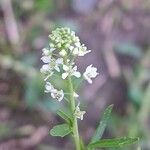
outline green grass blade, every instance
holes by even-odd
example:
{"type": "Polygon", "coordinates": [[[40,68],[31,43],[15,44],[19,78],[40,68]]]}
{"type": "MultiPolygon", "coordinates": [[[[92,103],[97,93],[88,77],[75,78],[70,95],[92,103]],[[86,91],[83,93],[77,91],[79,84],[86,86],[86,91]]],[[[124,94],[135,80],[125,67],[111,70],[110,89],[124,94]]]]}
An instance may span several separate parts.
{"type": "Polygon", "coordinates": [[[106,127],[109,120],[111,116],[112,108],[113,110],[113,105],[109,105],[111,106],[108,106],[104,112],[104,113],[100,122],[92,138],[90,143],[96,142],[97,141],[101,139],[106,127]]]}
{"type": "Polygon", "coordinates": [[[104,139],[97,142],[95,142],[91,144],[88,145],[88,148],[92,149],[95,148],[106,148],[121,147],[127,145],[133,144],[135,142],[139,140],[139,138],[129,138],[123,137],[125,138],[110,139],[104,139]]]}

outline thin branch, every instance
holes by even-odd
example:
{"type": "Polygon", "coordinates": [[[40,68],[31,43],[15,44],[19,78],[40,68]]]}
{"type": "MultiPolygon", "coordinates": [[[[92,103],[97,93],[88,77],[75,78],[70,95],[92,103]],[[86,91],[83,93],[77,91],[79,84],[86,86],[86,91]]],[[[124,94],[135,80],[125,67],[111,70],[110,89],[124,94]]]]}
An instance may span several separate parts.
{"type": "Polygon", "coordinates": [[[16,20],[14,15],[12,5],[11,0],[0,0],[1,7],[4,15],[4,18],[5,26],[8,37],[9,40],[13,47],[14,46],[19,45],[20,40],[19,33],[16,20]]]}

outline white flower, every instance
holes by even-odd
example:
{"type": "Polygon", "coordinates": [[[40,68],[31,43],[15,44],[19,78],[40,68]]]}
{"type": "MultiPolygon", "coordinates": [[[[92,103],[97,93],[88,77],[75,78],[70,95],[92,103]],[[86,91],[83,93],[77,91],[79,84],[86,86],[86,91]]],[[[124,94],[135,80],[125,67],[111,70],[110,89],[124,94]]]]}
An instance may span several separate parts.
{"type": "Polygon", "coordinates": [[[40,59],[45,63],[47,63],[43,65],[40,71],[42,72],[40,73],[46,73],[50,72],[51,73],[53,69],[54,69],[59,72],[60,72],[59,65],[63,64],[63,59],[61,58],[55,59],[48,56],[44,56],[40,59]]]}
{"type": "Polygon", "coordinates": [[[49,55],[49,50],[45,48],[43,48],[42,51],[43,52],[42,55],[49,55]]]}
{"type": "Polygon", "coordinates": [[[45,48],[42,50],[43,52],[42,56],[43,55],[41,58],[41,60],[45,63],[42,67],[40,71],[43,73],[46,73],[44,74],[48,73],[53,74],[51,73],[53,70],[54,69],[59,72],[60,72],[59,65],[62,64],[63,64],[63,58],[56,58],[58,59],[53,58],[51,54],[52,54],[52,52],[56,49],[54,48],[47,49],[45,48]]]}
{"type": "Polygon", "coordinates": [[[63,70],[66,71],[66,72],[62,74],[62,79],[65,79],[69,74],[69,67],[65,65],[63,65],[63,70]]]}
{"type": "Polygon", "coordinates": [[[40,72],[46,75],[46,77],[44,78],[44,82],[45,81],[50,77],[52,76],[54,72],[53,73],[51,66],[50,68],[49,64],[45,64],[45,66],[44,64],[40,70],[40,72]]]}
{"type": "Polygon", "coordinates": [[[63,70],[66,71],[66,72],[62,74],[62,79],[66,79],[69,74],[72,76],[76,76],[78,78],[81,76],[80,72],[77,71],[77,66],[74,66],[72,69],[72,66],[63,65],[63,70]]]}
{"type": "Polygon", "coordinates": [[[75,111],[75,116],[80,119],[83,120],[83,115],[87,112],[83,111],[80,111],[79,105],[77,105],[75,111]]]}
{"type": "Polygon", "coordinates": [[[51,57],[49,56],[44,56],[40,59],[45,63],[50,63],[51,59],[51,57]]]}
{"type": "Polygon", "coordinates": [[[77,78],[81,77],[81,73],[78,71],[77,70],[77,66],[74,66],[71,71],[71,75],[78,77],[77,78]]]}
{"type": "Polygon", "coordinates": [[[45,63],[47,64],[44,64],[40,70],[40,72],[46,75],[45,79],[43,80],[45,81],[50,77],[53,75],[54,71],[53,72],[54,69],[59,72],[60,72],[59,65],[63,64],[63,59],[61,58],[56,59],[52,58],[49,56],[44,56],[40,59],[45,63]]]}
{"type": "Polygon", "coordinates": [[[64,96],[64,94],[63,90],[58,91],[58,90],[54,88],[52,84],[50,82],[46,82],[45,89],[46,94],[47,93],[51,93],[51,97],[59,101],[63,100],[64,96]]]}
{"type": "Polygon", "coordinates": [[[86,54],[91,52],[91,50],[87,50],[87,48],[83,43],[82,45],[79,49],[78,56],[84,56],[86,54]]]}
{"type": "Polygon", "coordinates": [[[59,65],[63,64],[63,58],[53,59],[50,63],[50,65],[54,67],[54,69],[56,69],[58,72],[61,70],[57,69],[59,65]],[[59,71],[58,71],[59,70],[59,71]]]}
{"type": "Polygon", "coordinates": [[[87,67],[86,70],[83,74],[84,78],[91,84],[92,82],[91,78],[95,78],[99,73],[97,73],[97,68],[96,68],[91,65],[87,67]]]}
{"type": "Polygon", "coordinates": [[[45,92],[48,93],[54,92],[55,90],[53,86],[50,82],[46,82],[45,88],[45,92]]]}
{"type": "Polygon", "coordinates": [[[50,71],[51,67],[47,64],[44,64],[40,70],[41,73],[48,73],[46,72],[50,71]]]}
{"type": "Polygon", "coordinates": [[[53,98],[59,101],[59,102],[63,100],[64,96],[64,94],[63,90],[58,91],[58,90],[55,89],[55,90],[51,92],[51,94],[52,98],[53,98]]]}
{"type": "Polygon", "coordinates": [[[74,91],[73,96],[76,98],[80,96],[75,92],[74,91]]]}

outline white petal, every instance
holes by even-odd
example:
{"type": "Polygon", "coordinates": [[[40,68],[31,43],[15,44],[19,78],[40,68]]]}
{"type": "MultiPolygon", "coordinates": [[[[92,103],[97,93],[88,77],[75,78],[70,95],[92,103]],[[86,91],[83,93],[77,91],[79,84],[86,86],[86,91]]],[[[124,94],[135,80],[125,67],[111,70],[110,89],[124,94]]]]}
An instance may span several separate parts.
{"type": "Polygon", "coordinates": [[[64,96],[64,94],[63,90],[60,90],[59,93],[61,96],[58,100],[59,102],[63,100],[64,96]]]}
{"type": "Polygon", "coordinates": [[[75,72],[77,70],[77,66],[74,66],[73,69],[75,72]]]}
{"type": "Polygon", "coordinates": [[[48,49],[44,48],[42,49],[43,55],[48,55],[50,51],[48,49]]]}
{"type": "Polygon", "coordinates": [[[68,53],[64,50],[62,50],[58,53],[62,56],[64,56],[68,53]]]}
{"type": "Polygon", "coordinates": [[[79,95],[78,94],[74,92],[73,95],[75,98],[79,97],[79,95]]]}
{"type": "Polygon", "coordinates": [[[51,95],[51,97],[55,99],[56,97],[55,98],[55,93],[52,92],[51,95]]]}
{"type": "Polygon", "coordinates": [[[91,78],[89,78],[87,73],[85,72],[84,71],[83,76],[85,79],[86,81],[87,79],[88,83],[92,84],[92,82],[91,78]]]}
{"type": "Polygon", "coordinates": [[[73,54],[76,55],[78,55],[79,50],[77,49],[79,48],[74,48],[73,50],[73,54]]]}
{"type": "Polygon", "coordinates": [[[89,51],[86,51],[86,54],[91,52],[91,50],[87,50],[89,51]]]}
{"type": "Polygon", "coordinates": [[[81,77],[81,73],[77,71],[75,72],[74,72],[71,74],[77,77],[77,78],[81,77]]]}
{"type": "Polygon", "coordinates": [[[49,82],[46,82],[45,89],[46,89],[45,92],[48,92],[46,93],[53,91],[51,90],[55,90],[54,89],[53,85],[49,82]]]}
{"type": "Polygon", "coordinates": [[[63,58],[59,58],[56,60],[56,64],[63,64],[63,58]]]}
{"type": "Polygon", "coordinates": [[[47,91],[49,91],[53,88],[50,86],[46,85],[45,87],[47,91]]]}
{"type": "Polygon", "coordinates": [[[41,73],[45,73],[46,72],[50,70],[48,69],[50,69],[48,64],[44,64],[46,65],[43,65],[41,69],[40,68],[41,73]]]}
{"type": "Polygon", "coordinates": [[[66,79],[66,77],[67,77],[69,73],[65,72],[67,73],[63,73],[62,75],[62,79],[66,79]]]}
{"type": "Polygon", "coordinates": [[[90,72],[92,67],[92,64],[90,65],[86,68],[86,72],[90,72]]]}
{"type": "Polygon", "coordinates": [[[88,83],[92,84],[92,80],[89,78],[87,79],[88,83]]]}
{"type": "Polygon", "coordinates": [[[49,63],[51,60],[52,59],[48,56],[44,56],[40,59],[45,63],[49,63]]]}
{"type": "Polygon", "coordinates": [[[69,47],[70,51],[71,51],[75,48],[72,46],[69,47]]]}
{"type": "Polygon", "coordinates": [[[89,51],[79,51],[78,57],[79,56],[83,56],[91,52],[91,50],[87,50],[89,51]]]}
{"type": "Polygon", "coordinates": [[[63,65],[63,70],[68,71],[69,69],[70,68],[66,65],[63,65]]]}
{"type": "Polygon", "coordinates": [[[92,76],[91,74],[92,78],[95,78],[99,73],[98,74],[95,70],[95,72],[93,72],[92,76]]]}
{"type": "Polygon", "coordinates": [[[78,42],[74,44],[76,45],[74,46],[80,47],[81,46],[80,42],[78,42]]]}

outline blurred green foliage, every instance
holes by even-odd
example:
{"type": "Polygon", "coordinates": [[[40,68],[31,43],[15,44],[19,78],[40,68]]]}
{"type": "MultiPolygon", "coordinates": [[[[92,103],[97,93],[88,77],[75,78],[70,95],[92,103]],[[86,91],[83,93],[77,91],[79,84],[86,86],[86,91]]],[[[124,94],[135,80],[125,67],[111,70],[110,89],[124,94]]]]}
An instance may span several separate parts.
{"type": "Polygon", "coordinates": [[[44,11],[45,12],[46,11],[51,12],[55,10],[56,4],[55,6],[55,1],[53,0],[43,0],[45,1],[41,0],[34,0],[35,5],[35,9],[38,11],[44,11]]]}

